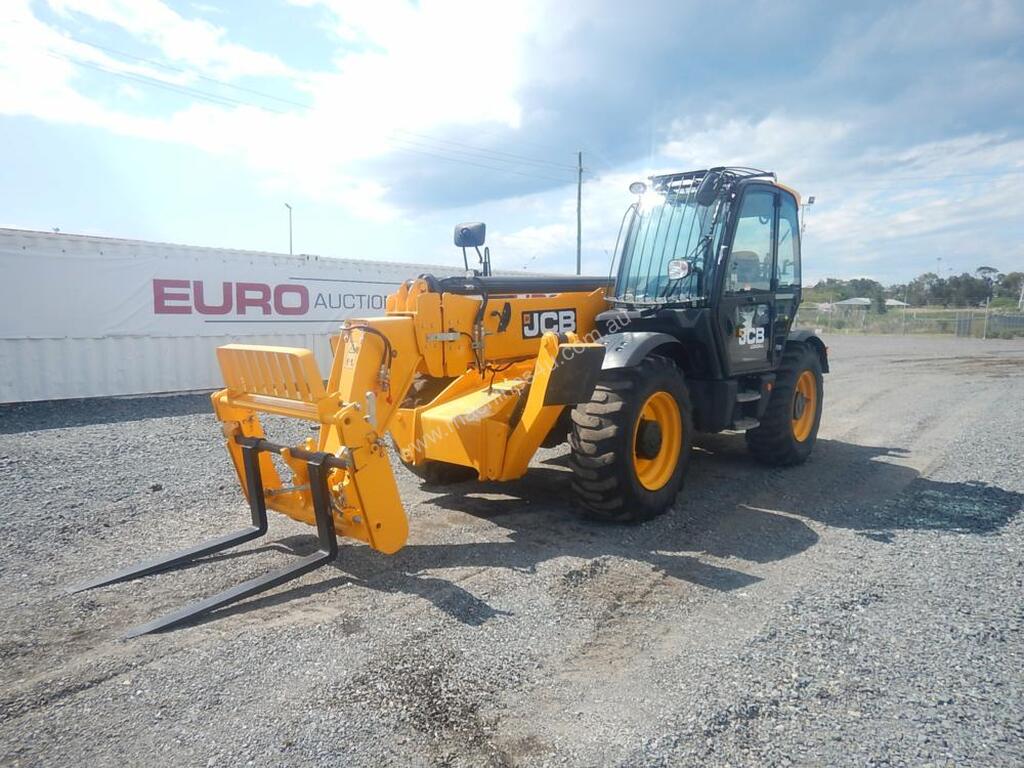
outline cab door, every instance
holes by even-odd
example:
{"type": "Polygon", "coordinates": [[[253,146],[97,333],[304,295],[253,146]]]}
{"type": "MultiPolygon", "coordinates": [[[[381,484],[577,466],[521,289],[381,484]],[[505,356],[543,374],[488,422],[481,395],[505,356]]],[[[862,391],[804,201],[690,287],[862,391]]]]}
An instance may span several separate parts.
{"type": "Polygon", "coordinates": [[[775,300],[775,318],[773,332],[776,356],[780,357],[801,300],[800,230],[797,199],[790,193],[784,190],[779,190],[778,221],[776,229],[776,249],[774,278],[775,300]]]}
{"type": "Polygon", "coordinates": [[[776,319],[774,286],[777,227],[778,191],[773,185],[751,184],[744,187],[732,225],[731,244],[721,274],[721,289],[717,320],[729,375],[768,370],[774,366],[774,343],[776,319]]]}

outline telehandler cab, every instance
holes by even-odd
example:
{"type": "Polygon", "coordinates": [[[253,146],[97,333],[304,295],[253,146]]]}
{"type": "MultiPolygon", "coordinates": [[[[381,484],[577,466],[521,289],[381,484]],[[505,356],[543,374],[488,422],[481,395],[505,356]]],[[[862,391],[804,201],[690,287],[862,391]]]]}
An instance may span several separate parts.
{"type": "Polygon", "coordinates": [[[231,344],[217,349],[225,387],[211,397],[239,480],[250,506],[252,525],[221,538],[78,585],[78,591],[168,569],[266,534],[268,508],[317,527],[320,550],[288,567],[245,583],[132,630],[129,636],[166,629],[284,582],[336,559],[338,535],[359,539],[382,553],[395,553],[406,543],[408,525],[388,456],[391,443],[406,467],[433,484],[468,479],[499,481],[521,478],[538,447],[568,441],[574,493],[584,513],[607,521],[640,522],[668,510],[681,488],[695,432],[743,431],[753,456],[772,465],[803,463],[814,446],[822,409],[822,373],[829,371],[825,345],[815,334],[790,329],[801,298],[799,196],[766,171],[721,167],[652,177],[629,187],[639,197],[625,212],[616,246],[617,274],[612,278],[492,275],[481,223],[456,227],[455,245],[478,253],[484,272],[440,279],[426,274],[403,283],[387,300],[385,316],[345,321],[331,341],[335,359],[325,382],[311,351],[296,348],[231,344]],[[293,447],[268,440],[258,417],[262,412],[318,424],[318,436],[293,447]]]}

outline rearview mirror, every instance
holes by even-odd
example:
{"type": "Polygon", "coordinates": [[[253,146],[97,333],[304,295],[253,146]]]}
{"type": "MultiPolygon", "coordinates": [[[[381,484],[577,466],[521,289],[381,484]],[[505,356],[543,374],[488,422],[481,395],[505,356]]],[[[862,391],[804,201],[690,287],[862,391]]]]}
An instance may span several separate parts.
{"type": "Polygon", "coordinates": [[[469,248],[475,248],[484,244],[486,227],[484,222],[469,222],[459,224],[455,227],[454,238],[454,243],[456,247],[469,248]]]}
{"type": "Polygon", "coordinates": [[[710,206],[715,200],[717,196],[719,183],[721,178],[721,171],[708,171],[701,180],[698,187],[695,195],[695,199],[698,205],[705,206],[710,206]]]}

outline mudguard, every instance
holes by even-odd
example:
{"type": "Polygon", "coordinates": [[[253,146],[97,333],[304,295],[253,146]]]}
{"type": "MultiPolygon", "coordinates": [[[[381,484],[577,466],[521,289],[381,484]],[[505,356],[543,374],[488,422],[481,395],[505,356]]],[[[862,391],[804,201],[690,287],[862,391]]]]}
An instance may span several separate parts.
{"type": "Polygon", "coordinates": [[[607,349],[602,366],[602,370],[633,367],[637,365],[654,350],[662,347],[671,346],[677,347],[681,351],[683,347],[679,339],[667,333],[650,331],[643,331],[631,332],[629,331],[604,335],[599,341],[607,349]]]}
{"type": "Polygon", "coordinates": [[[829,373],[828,354],[828,350],[822,339],[813,331],[805,329],[791,331],[788,336],[787,343],[794,342],[809,344],[818,354],[821,362],[822,372],[829,373]]]}

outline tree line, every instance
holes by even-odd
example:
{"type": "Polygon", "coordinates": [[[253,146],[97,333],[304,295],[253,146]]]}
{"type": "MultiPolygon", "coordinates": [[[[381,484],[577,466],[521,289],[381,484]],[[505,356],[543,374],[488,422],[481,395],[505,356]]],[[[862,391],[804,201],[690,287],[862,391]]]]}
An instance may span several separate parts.
{"type": "Polygon", "coordinates": [[[838,301],[858,297],[871,299],[878,312],[886,312],[885,299],[895,299],[916,306],[966,307],[983,305],[990,300],[997,304],[1015,306],[1020,295],[1024,272],[1017,271],[1003,273],[993,267],[981,266],[972,274],[966,272],[944,278],[932,272],[922,274],[907,283],[885,285],[868,278],[858,278],[847,280],[832,278],[821,280],[814,286],[813,293],[818,301],[838,301]]]}

